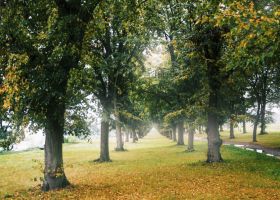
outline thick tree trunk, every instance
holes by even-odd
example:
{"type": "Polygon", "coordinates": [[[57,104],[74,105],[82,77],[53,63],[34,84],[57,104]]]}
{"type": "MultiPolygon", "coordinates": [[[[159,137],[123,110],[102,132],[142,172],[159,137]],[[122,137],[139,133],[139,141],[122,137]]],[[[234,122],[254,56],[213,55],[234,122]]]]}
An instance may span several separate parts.
{"type": "Polygon", "coordinates": [[[257,104],[257,111],[254,123],[253,134],[253,142],[257,142],[257,129],[259,122],[260,108],[260,101],[258,101],[257,104]]]}
{"type": "Polygon", "coordinates": [[[188,144],[187,151],[190,151],[188,152],[194,151],[194,144],[193,146],[194,142],[194,134],[195,130],[193,126],[191,125],[189,129],[188,136],[188,144]]]}
{"type": "Polygon", "coordinates": [[[110,114],[104,109],[102,114],[101,127],[101,133],[100,150],[100,157],[95,161],[102,162],[110,162],[109,149],[109,120],[110,114]]]}
{"type": "Polygon", "coordinates": [[[176,132],[176,125],[172,126],[172,138],[175,143],[177,141],[176,132]]]}
{"type": "Polygon", "coordinates": [[[246,126],[246,121],[244,119],[242,123],[243,125],[243,134],[247,133],[246,126]]]}
{"type": "Polygon", "coordinates": [[[234,123],[232,117],[230,120],[230,139],[234,139],[235,138],[234,131],[234,123]]]}
{"type": "Polygon", "coordinates": [[[217,114],[219,110],[218,102],[219,96],[221,85],[221,74],[220,70],[222,65],[218,62],[220,58],[223,45],[222,37],[221,34],[220,29],[214,27],[210,30],[206,30],[208,31],[204,34],[207,34],[207,41],[206,39],[207,44],[203,44],[204,55],[207,60],[207,73],[209,89],[208,115],[207,127],[208,149],[207,158],[207,162],[218,162],[222,161],[221,153],[220,152],[220,148],[222,144],[222,140],[220,139],[219,130],[218,118],[217,114]]]}
{"type": "Polygon", "coordinates": [[[177,145],[184,145],[184,122],[182,121],[180,122],[178,122],[177,127],[178,134],[178,138],[177,145]]]}
{"type": "Polygon", "coordinates": [[[220,139],[219,128],[217,112],[218,110],[218,96],[219,92],[220,84],[218,80],[216,80],[216,77],[219,72],[218,71],[217,66],[209,64],[208,69],[209,70],[208,75],[210,88],[209,101],[207,128],[208,149],[207,158],[207,162],[220,162],[223,160],[221,156],[220,149],[220,148],[222,144],[222,140],[220,139]]]}
{"type": "Polygon", "coordinates": [[[209,112],[208,115],[208,128],[207,133],[208,145],[207,162],[218,162],[222,161],[222,158],[220,152],[220,147],[222,143],[222,140],[220,139],[218,126],[217,117],[215,113],[209,112]]]}
{"type": "Polygon", "coordinates": [[[44,176],[44,180],[42,188],[45,191],[66,187],[69,183],[65,175],[63,165],[63,159],[62,148],[64,128],[64,118],[65,106],[57,104],[58,103],[53,103],[48,111],[47,116],[45,131],[46,134],[45,139],[45,149],[44,147],[45,155],[45,163],[44,176]]]}

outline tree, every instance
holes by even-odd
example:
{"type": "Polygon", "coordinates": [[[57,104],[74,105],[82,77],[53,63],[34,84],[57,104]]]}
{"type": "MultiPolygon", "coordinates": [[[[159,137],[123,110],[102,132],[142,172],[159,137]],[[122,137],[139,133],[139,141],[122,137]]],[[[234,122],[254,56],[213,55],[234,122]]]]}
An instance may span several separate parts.
{"type": "Polygon", "coordinates": [[[84,55],[84,63],[87,68],[89,78],[87,84],[90,85],[88,92],[93,94],[97,98],[101,105],[102,118],[101,125],[101,146],[100,157],[95,161],[106,162],[110,161],[108,141],[109,139],[109,127],[110,115],[114,112],[116,121],[118,144],[117,149],[123,150],[123,143],[120,139],[122,138],[120,130],[121,130],[119,116],[119,107],[122,102],[119,98],[126,93],[127,87],[127,83],[133,78],[132,73],[139,65],[142,61],[142,54],[144,45],[148,42],[145,38],[147,34],[143,29],[145,21],[142,5],[143,2],[131,1],[131,2],[110,0],[101,3],[96,12],[94,19],[90,25],[91,29],[87,34],[87,38],[86,42],[87,48],[84,55]]]}
{"type": "Polygon", "coordinates": [[[256,111],[254,122],[253,141],[257,141],[256,135],[259,122],[261,121],[261,134],[265,133],[265,123],[266,105],[269,101],[274,102],[268,99],[278,99],[275,101],[279,101],[278,92],[272,93],[270,92],[279,90],[279,86],[276,82],[277,78],[279,62],[277,58],[279,54],[279,34],[276,33],[279,31],[279,3],[272,1],[242,1],[229,3],[217,19],[218,24],[226,24],[230,25],[230,30],[226,35],[228,46],[224,55],[227,57],[228,68],[241,71],[246,77],[248,81],[247,92],[255,103],[256,111]]]}
{"type": "Polygon", "coordinates": [[[1,18],[1,23],[5,28],[5,47],[9,59],[3,86],[7,95],[5,99],[7,107],[14,106],[16,113],[22,114],[40,127],[44,128],[46,133],[45,148],[45,164],[43,190],[50,190],[67,186],[69,183],[64,173],[62,153],[62,147],[65,117],[67,84],[69,79],[71,70],[78,67],[81,55],[83,41],[87,26],[92,17],[94,8],[98,5],[99,1],[90,1],[82,2],[73,0],[69,1],[62,0],[50,1],[41,0],[36,2],[24,1],[10,1],[5,3],[1,8],[4,17],[1,18]],[[10,88],[18,88],[13,90],[10,88]]]}

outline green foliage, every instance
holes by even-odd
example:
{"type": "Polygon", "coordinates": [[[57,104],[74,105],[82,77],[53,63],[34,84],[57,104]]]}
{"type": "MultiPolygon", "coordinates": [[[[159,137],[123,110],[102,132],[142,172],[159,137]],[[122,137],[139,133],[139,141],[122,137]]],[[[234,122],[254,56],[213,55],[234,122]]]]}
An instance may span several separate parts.
{"type": "Polygon", "coordinates": [[[1,148],[5,151],[11,151],[13,149],[13,145],[23,140],[25,136],[24,133],[24,131],[22,129],[18,130],[12,130],[11,127],[3,126],[2,124],[0,131],[0,148],[1,148]]]}

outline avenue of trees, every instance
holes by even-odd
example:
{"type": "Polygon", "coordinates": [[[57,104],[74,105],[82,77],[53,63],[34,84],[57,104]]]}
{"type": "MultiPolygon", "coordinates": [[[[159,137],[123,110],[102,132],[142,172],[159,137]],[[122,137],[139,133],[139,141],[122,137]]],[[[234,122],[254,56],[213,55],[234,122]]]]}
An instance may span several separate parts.
{"type": "Polygon", "coordinates": [[[192,152],[195,148],[193,142],[195,132],[206,131],[208,143],[207,162],[219,162],[223,160],[220,151],[222,142],[218,131],[226,122],[230,123],[230,137],[234,139],[234,126],[238,123],[243,123],[243,132],[246,133],[246,122],[253,122],[254,126],[252,142],[256,142],[258,129],[260,126],[260,134],[266,134],[266,125],[272,119],[268,108],[269,104],[278,104],[280,100],[280,69],[279,65],[280,47],[280,1],[244,0],[239,1],[227,0],[196,1],[184,0],[46,0],[30,1],[20,0],[1,0],[0,5],[0,145],[9,150],[11,145],[22,138],[22,129],[27,126],[31,126],[35,129],[43,129],[45,134],[45,157],[43,191],[66,187],[69,183],[64,172],[62,147],[64,134],[69,134],[81,136],[90,134],[85,112],[92,104],[96,105],[101,119],[101,127],[100,158],[94,158],[98,162],[111,162],[109,151],[109,129],[116,129],[116,151],[125,151],[124,143],[131,137],[133,142],[146,134],[151,124],[157,124],[162,133],[169,137],[179,145],[184,145],[184,131],[188,133],[187,151],[192,152]],[[147,59],[149,52],[159,46],[163,47],[165,61],[151,73],[147,69],[147,59]]]}

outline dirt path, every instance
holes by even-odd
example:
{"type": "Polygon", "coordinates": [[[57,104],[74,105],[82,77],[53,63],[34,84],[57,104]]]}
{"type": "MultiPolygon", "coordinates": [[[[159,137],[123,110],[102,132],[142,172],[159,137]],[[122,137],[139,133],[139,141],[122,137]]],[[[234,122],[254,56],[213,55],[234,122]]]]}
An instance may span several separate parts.
{"type": "Polygon", "coordinates": [[[248,143],[250,142],[238,142],[228,141],[224,141],[223,144],[226,145],[235,145],[235,146],[249,150],[259,151],[259,153],[261,149],[262,153],[269,154],[274,156],[278,158],[280,158],[280,149],[276,148],[272,148],[261,146],[263,145],[248,143]]]}

